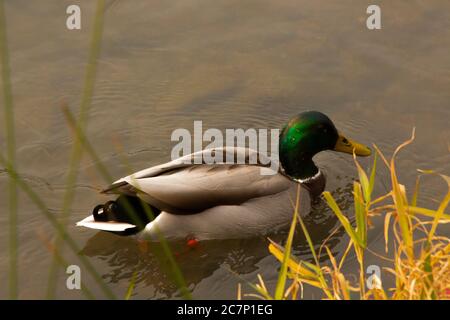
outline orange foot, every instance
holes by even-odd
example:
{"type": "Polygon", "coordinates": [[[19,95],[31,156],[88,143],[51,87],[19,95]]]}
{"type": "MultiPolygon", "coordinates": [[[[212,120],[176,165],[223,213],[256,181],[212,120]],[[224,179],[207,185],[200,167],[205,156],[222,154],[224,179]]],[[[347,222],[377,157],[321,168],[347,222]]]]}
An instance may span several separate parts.
{"type": "Polygon", "coordinates": [[[199,241],[197,239],[193,238],[189,238],[186,243],[188,247],[192,249],[198,246],[199,245],[199,241]]]}

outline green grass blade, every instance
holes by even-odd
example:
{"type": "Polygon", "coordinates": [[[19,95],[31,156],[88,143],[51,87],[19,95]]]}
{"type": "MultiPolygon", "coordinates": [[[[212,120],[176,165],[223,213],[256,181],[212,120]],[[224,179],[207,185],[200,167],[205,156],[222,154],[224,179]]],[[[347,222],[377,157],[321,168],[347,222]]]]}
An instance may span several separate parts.
{"type": "Polygon", "coordinates": [[[364,244],[355,231],[348,220],[343,214],[332,196],[328,191],[324,191],[323,194],[327,203],[336,215],[344,228],[348,235],[352,240],[355,244],[359,244],[361,247],[365,248],[364,244]]]}
{"type": "MultiPolygon", "coordinates": [[[[429,209],[420,207],[407,206],[406,208],[409,212],[422,215],[425,216],[435,219],[437,215],[438,214],[436,210],[429,209]]],[[[446,213],[441,213],[440,216],[440,220],[450,220],[450,214],[446,213]]]]}
{"type": "Polygon", "coordinates": [[[354,182],[354,203],[356,223],[357,228],[356,231],[360,239],[365,247],[367,244],[367,223],[365,207],[363,203],[361,186],[358,182],[354,182]]]}
{"type": "Polygon", "coordinates": [[[412,259],[414,254],[413,249],[413,236],[410,219],[408,213],[406,209],[409,206],[405,202],[404,196],[400,185],[398,181],[396,175],[395,170],[393,167],[391,170],[391,174],[393,193],[393,198],[397,214],[402,237],[405,243],[408,256],[412,259]]]}
{"type": "Polygon", "coordinates": [[[109,183],[113,183],[113,178],[108,171],[96,153],[93,147],[81,129],[76,123],[76,121],[73,115],[70,111],[67,106],[63,106],[63,112],[65,116],[66,120],[70,126],[74,131],[76,136],[80,141],[82,145],[86,150],[91,157],[93,161],[96,168],[102,177],[109,183]]]}
{"type": "Polygon", "coordinates": [[[406,208],[408,205],[405,193],[398,180],[396,172],[395,163],[395,158],[398,153],[401,149],[409,144],[414,140],[415,136],[415,128],[413,128],[412,135],[410,139],[406,141],[396,148],[390,162],[390,170],[392,189],[392,193],[394,202],[396,209],[401,232],[402,237],[405,243],[406,251],[408,256],[411,261],[414,259],[414,252],[413,247],[414,243],[410,217],[408,215],[406,208]]]}
{"type": "Polygon", "coordinates": [[[445,210],[448,205],[450,201],[450,177],[444,175],[440,175],[446,182],[447,183],[448,191],[446,195],[440,204],[435,216],[433,222],[431,229],[428,235],[428,242],[432,242],[431,241],[436,231],[436,229],[439,223],[439,220],[441,220],[445,210]]]}
{"type": "Polygon", "coordinates": [[[353,154],[355,164],[356,164],[357,169],[359,178],[362,188],[364,196],[364,199],[366,203],[370,203],[371,199],[370,198],[371,194],[370,189],[370,183],[366,173],[358,162],[356,158],[356,154],[353,154]]]}
{"type": "MultiPolygon", "coordinates": [[[[309,233],[300,215],[298,215],[298,219],[310,249],[314,259],[316,265],[314,269],[318,276],[318,279],[325,294],[330,298],[332,297],[331,293],[329,291],[328,286],[325,279],[320,265],[319,260],[315,251],[314,245],[309,233]]],[[[312,264],[306,262],[302,262],[307,266],[308,265],[311,269],[313,265],[312,264]]]]}
{"type": "MultiPolygon", "coordinates": [[[[7,37],[6,18],[4,5],[4,1],[0,0],[0,51],[1,75],[3,87],[3,93],[5,120],[7,151],[8,161],[13,164],[15,163],[15,139],[13,98],[10,77],[9,53],[8,50],[7,37]]],[[[9,286],[9,295],[10,299],[17,299],[18,295],[18,227],[17,208],[18,204],[17,199],[17,188],[15,180],[10,178],[8,182],[9,208],[9,272],[8,276],[9,286]]],[[[10,170],[11,168],[7,166],[5,169],[10,170]]]]}
{"type": "Polygon", "coordinates": [[[287,277],[288,263],[291,251],[292,245],[293,236],[295,232],[296,219],[295,218],[296,213],[294,213],[294,218],[291,224],[285,248],[283,259],[279,273],[275,291],[274,300],[281,300],[284,298],[284,294],[287,277]]]}
{"type": "Polygon", "coordinates": [[[374,159],[371,171],[369,182],[369,193],[372,194],[374,188],[376,172],[377,162],[377,153],[374,154],[374,159]]]}
{"type": "Polygon", "coordinates": [[[303,232],[307,241],[309,247],[314,259],[314,261],[316,265],[317,271],[320,271],[320,264],[317,255],[315,251],[314,245],[311,238],[309,233],[305,225],[304,224],[303,219],[298,214],[298,220],[301,226],[303,232]]]}
{"type": "MultiPolygon", "coordinates": [[[[105,4],[105,0],[98,0],[97,2],[91,41],[88,61],[85,74],[84,85],[79,113],[79,125],[82,131],[87,123],[89,109],[93,94],[95,81],[97,70],[97,63],[100,53],[104,20],[105,4]]],[[[72,204],[75,194],[75,186],[77,178],[79,165],[82,157],[82,150],[79,140],[76,139],[73,144],[66,182],[66,186],[62,208],[62,220],[64,224],[67,222],[72,204]]],[[[47,291],[47,298],[52,299],[55,294],[56,284],[58,277],[56,261],[54,259],[49,272],[49,281],[47,291]]],[[[58,237],[56,240],[56,247],[58,248],[64,244],[58,237]]]]}
{"type": "MultiPolygon", "coordinates": [[[[288,262],[288,269],[291,269],[291,273],[301,273],[302,276],[311,279],[315,279],[318,272],[316,264],[310,264],[304,261],[300,261],[291,256],[288,262]]],[[[270,239],[269,238],[270,243],[268,247],[270,253],[278,260],[282,263],[285,253],[285,249],[281,246],[270,239]]]]}
{"type": "Polygon", "coordinates": [[[293,238],[295,233],[295,229],[297,221],[298,210],[299,206],[300,190],[300,186],[298,184],[296,205],[294,211],[293,217],[285,247],[283,259],[279,273],[275,291],[274,300],[281,300],[284,298],[285,288],[287,277],[288,265],[291,253],[293,238]]]}
{"type": "Polygon", "coordinates": [[[129,300],[131,297],[136,283],[137,271],[133,272],[126,294],[124,298],[125,300],[129,300]]]}

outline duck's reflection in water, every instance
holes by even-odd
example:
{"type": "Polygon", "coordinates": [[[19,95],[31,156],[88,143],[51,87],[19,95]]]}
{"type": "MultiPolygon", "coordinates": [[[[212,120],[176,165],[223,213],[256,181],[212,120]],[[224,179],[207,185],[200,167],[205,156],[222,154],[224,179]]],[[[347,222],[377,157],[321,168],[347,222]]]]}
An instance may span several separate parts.
{"type": "MultiPolygon", "coordinates": [[[[154,242],[139,241],[132,237],[125,237],[101,231],[88,240],[81,253],[90,257],[95,257],[106,262],[110,268],[103,274],[103,278],[109,283],[117,283],[121,281],[130,281],[136,271],[135,282],[140,289],[150,287],[154,289],[137,293],[144,298],[173,298],[179,296],[178,287],[174,284],[171,266],[161,244],[154,242]]],[[[254,272],[260,268],[257,263],[269,255],[267,236],[247,239],[201,241],[194,247],[188,247],[186,241],[171,242],[170,247],[174,257],[190,290],[194,290],[199,282],[211,276],[217,269],[226,268],[238,275],[244,275],[254,272]]],[[[326,239],[328,248],[334,249],[344,231],[337,228],[337,220],[334,214],[325,208],[325,204],[321,201],[313,206],[312,212],[303,219],[317,250],[326,239]]],[[[302,259],[311,261],[310,250],[301,231],[298,227],[293,254],[302,259]]],[[[273,241],[284,244],[287,234],[286,230],[269,236],[273,241]]],[[[279,264],[274,257],[273,264],[273,273],[277,272],[279,264]]]]}

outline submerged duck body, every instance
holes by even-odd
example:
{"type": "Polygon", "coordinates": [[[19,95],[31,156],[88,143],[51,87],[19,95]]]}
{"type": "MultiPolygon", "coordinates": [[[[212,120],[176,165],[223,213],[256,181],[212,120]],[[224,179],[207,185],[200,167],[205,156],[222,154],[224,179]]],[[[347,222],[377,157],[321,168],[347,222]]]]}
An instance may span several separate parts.
{"type": "Polygon", "coordinates": [[[153,221],[146,221],[140,229],[128,219],[100,219],[97,212],[76,224],[80,226],[119,233],[134,229],[138,238],[157,240],[160,234],[169,240],[194,238],[198,240],[244,238],[272,233],[289,224],[292,219],[298,190],[300,187],[300,214],[309,214],[311,199],[321,193],[325,186],[325,177],[312,161],[312,156],[322,150],[333,150],[364,155],[370,154],[370,149],[340,136],[331,121],[324,115],[318,112],[308,112],[300,114],[289,122],[280,135],[280,171],[261,174],[261,169],[269,170],[267,156],[249,148],[228,147],[202,151],[188,155],[170,162],[149,168],[120,179],[104,190],[104,193],[124,195],[133,198],[137,197],[151,206],[156,217],[153,221]],[[245,159],[244,164],[229,164],[225,163],[207,164],[202,161],[206,152],[224,152],[222,159],[238,158],[245,159]],[[247,160],[255,156],[259,160],[257,164],[249,164],[247,160]]]}

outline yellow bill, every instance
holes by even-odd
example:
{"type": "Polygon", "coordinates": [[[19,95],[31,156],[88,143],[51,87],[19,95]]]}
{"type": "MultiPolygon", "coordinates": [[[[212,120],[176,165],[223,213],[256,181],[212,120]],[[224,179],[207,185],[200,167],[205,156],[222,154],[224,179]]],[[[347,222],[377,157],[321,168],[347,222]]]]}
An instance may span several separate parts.
{"type": "Polygon", "coordinates": [[[367,156],[371,155],[371,149],[368,147],[364,145],[357,142],[351,140],[345,137],[341,134],[340,133],[338,139],[334,148],[335,151],[353,154],[353,152],[358,156],[367,156]]]}

